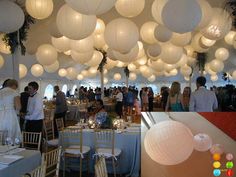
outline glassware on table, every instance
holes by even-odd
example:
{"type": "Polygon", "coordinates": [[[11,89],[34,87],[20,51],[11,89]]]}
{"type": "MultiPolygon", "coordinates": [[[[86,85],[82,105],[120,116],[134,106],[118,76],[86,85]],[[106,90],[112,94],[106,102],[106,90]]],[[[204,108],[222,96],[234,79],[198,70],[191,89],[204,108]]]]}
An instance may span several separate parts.
{"type": "Polygon", "coordinates": [[[15,138],[14,143],[15,146],[19,146],[20,144],[21,143],[19,138],[15,138]]]}

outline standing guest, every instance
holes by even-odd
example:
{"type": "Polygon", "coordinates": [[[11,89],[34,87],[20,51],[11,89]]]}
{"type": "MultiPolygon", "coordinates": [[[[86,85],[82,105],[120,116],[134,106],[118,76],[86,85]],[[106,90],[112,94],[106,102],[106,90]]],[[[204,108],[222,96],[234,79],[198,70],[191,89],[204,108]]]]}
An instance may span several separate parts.
{"type": "Polygon", "coordinates": [[[116,102],[116,112],[119,116],[121,118],[122,117],[122,113],[123,101],[123,95],[121,91],[121,88],[119,88],[117,89],[116,102]]]}
{"type": "Polygon", "coordinates": [[[148,90],[148,104],[149,112],[152,112],[153,110],[153,105],[154,95],[153,91],[151,87],[149,87],[148,90]]]}
{"type": "Polygon", "coordinates": [[[43,102],[42,98],[38,92],[37,93],[39,86],[37,82],[31,82],[28,84],[28,88],[30,96],[28,100],[27,111],[27,113],[25,117],[26,122],[25,129],[28,132],[42,132],[44,115],[43,108],[43,102]]]}
{"type": "Polygon", "coordinates": [[[127,99],[126,104],[127,102],[127,115],[132,115],[132,110],[134,106],[134,99],[135,101],[134,93],[133,93],[131,88],[128,88],[128,91],[126,99],[127,99]]]}
{"type": "Polygon", "coordinates": [[[161,90],[161,102],[163,110],[165,110],[168,98],[169,94],[169,88],[167,87],[162,87],[161,90]]]}
{"type": "Polygon", "coordinates": [[[142,97],[142,111],[144,111],[144,112],[148,110],[147,106],[148,108],[148,89],[146,86],[142,92],[141,99],[142,97]]]}
{"type": "Polygon", "coordinates": [[[20,113],[20,125],[22,131],[24,128],[25,116],[27,112],[27,108],[28,100],[30,95],[28,90],[28,86],[27,85],[24,89],[24,93],[23,91],[20,95],[21,108],[20,113]]]}
{"type": "Polygon", "coordinates": [[[214,112],[212,111],[218,108],[218,104],[216,96],[214,92],[206,89],[205,85],[206,83],[206,78],[202,76],[201,76],[197,78],[196,82],[197,90],[191,94],[190,98],[190,102],[189,109],[191,112],[214,112]]]}
{"type": "Polygon", "coordinates": [[[165,111],[169,111],[169,107],[170,109],[170,111],[175,112],[179,112],[183,111],[183,98],[181,93],[179,92],[181,91],[180,84],[179,82],[173,82],[171,86],[170,93],[168,97],[168,98],[165,111]]]}
{"type": "Polygon", "coordinates": [[[6,79],[3,83],[1,89],[0,90],[6,87],[7,87],[7,82],[12,79],[6,79]]]}
{"type": "Polygon", "coordinates": [[[189,111],[189,105],[191,92],[191,88],[189,87],[185,87],[183,91],[183,107],[184,111],[189,111]]]}

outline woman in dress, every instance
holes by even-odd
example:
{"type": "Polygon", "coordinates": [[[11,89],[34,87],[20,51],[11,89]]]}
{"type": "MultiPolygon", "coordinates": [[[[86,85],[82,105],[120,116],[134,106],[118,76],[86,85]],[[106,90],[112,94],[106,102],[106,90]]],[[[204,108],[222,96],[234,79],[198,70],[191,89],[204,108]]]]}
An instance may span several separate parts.
{"type": "Polygon", "coordinates": [[[0,91],[0,130],[5,131],[6,131],[8,139],[9,137],[13,141],[17,140],[16,139],[20,140],[22,139],[21,134],[19,123],[16,112],[20,110],[21,106],[20,102],[20,98],[17,93],[16,90],[18,88],[18,84],[16,80],[11,80],[7,81],[6,87],[1,90],[0,91]]]}
{"type": "Polygon", "coordinates": [[[189,87],[185,87],[183,93],[183,107],[184,111],[189,111],[189,104],[191,92],[191,88],[189,87]]]}

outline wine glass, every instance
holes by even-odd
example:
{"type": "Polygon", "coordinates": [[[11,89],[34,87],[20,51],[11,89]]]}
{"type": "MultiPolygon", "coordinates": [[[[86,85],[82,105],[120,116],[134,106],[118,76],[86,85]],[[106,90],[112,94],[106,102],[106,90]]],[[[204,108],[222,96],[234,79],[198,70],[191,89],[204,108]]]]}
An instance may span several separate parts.
{"type": "Polygon", "coordinates": [[[19,146],[20,144],[20,139],[19,138],[15,138],[14,143],[15,146],[19,146]]]}

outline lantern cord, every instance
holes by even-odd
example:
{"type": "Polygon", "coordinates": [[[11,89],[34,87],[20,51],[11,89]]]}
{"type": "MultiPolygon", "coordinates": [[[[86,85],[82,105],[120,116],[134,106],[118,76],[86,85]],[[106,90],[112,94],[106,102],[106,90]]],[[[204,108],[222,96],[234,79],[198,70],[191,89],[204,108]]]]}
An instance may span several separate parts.
{"type": "Polygon", "coordinates": [[[142,112],[141,115],[142,113],[142,120],[145,125],[149,130],[151,127],[147,121],[146,119],[148,119],[148,114],[147,116],[146,112],[142,112]]]}

